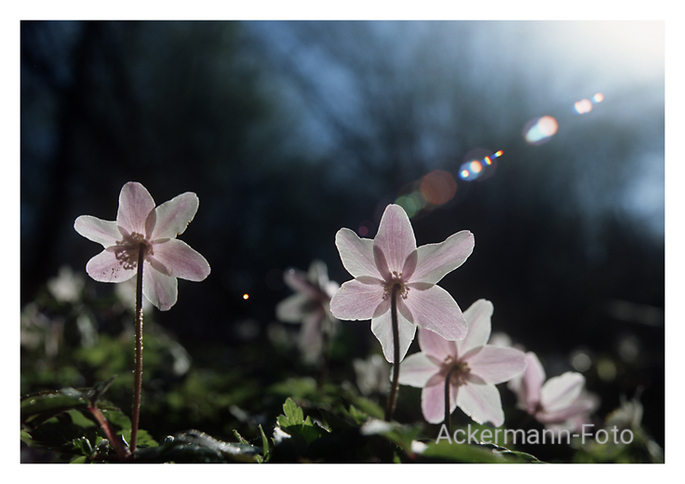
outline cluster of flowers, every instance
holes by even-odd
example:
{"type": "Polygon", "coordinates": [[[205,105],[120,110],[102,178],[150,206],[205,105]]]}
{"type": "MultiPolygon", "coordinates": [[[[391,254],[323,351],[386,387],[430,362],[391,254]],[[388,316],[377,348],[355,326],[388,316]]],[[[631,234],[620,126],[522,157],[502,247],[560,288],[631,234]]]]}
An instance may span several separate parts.
{"type": "MultiPolygon", "coordinates": [[[[440,423],[458,407],[475,421],[500,426],[505,422],[499,391],[495,385],[505,382],[517,394],[521,408],[547,426],[567,427],[579,425],[597,406],[596,399],[584,391],[584,378],[580,373],[569,372],[545,381],[545,372],[536,355],[513,348],[489,344],[493,303],[479,299],[463,312],[449,292],[437,285],[443,277],[463,264],[474,249],[474,235],[467,231],[460,231],[440,243],[417,247],[412,226],[406,213],[399,205],[390,205],[384,210],[375,239],[361,238],[347,227],[338,231],[335,240],[343,265],[354,278],[340,286],[328,278],[325,264],[316,260],[306,274],[293,268],[285,273],[285,281],[296,293],[277,305],[276,314],[283,321],[303,323],[300,347],[308,360],[314,361],[321,352],[336,320],[371,320],[371,330],[380,343],[385,359],[398,367],[398,383],[422,388],[422,412],[428,423],[440,423]],[[399,369],[417,332],[421,352],[409,355],[399,369]]],[[[183,233],[198,209],[199,199],[194,193],[187,192],[159,206],[141,183],[129,182],[121,190],[116,221],[104,221],[91,216],[77,217],[74,227],[79,234],[102,245],[105,249],[89,261],[85,270],[94,280],[105,282],[123,282],[137,275],[139,264],[144,264],[141,289],[146,298],[160,310],[169,310],[177,300],[177,278],[200,282],[210,274],[210,267],[204,257],[176,237],[183,233]]]]}
{"type": "Polygon", "coordinates": [[[276,310],[283,321],[304,322],[300,343],[303,348],[320,348],[320,344],[312,345],[312,333],[318,333],[326,320],[330,328],[332,320],[371,320],[371,330],[379,341],[386,360],[394,364],[390,293],[396,285],[401,296],[397,299],[400,359],[402,363],[418,329],[418,340],[421,351],[407,357],[400,368],[399,383],[422,388],[422,413],[429,423],[442,423],[445,418],[445,393],[449,389],[449,415],[458,407],[475,421],[501,426],[505,421],[499,392],[495,385],[506,382],[518,398],[518,406],[548,428],[579,429],[598,405],[597,398],[585,390],[585,379],[581,373],[569,372],[545,381],[545,372],[537,356],[532,352],[524,353],[518,349],[489,344],[493,303],[484,299],[478,300],[463,312],[451,295],[437,284],[445,275],[462,265],[473,251],[475,237],[468,231],[457,232],[441,243],[417,247],[409,218],[399,205],[388,205],[382,217],[375,239],[360,238],[351,229],[343,228],[336,234],[336,243],[344,267],[354,278],[340,286],[328,280],[324,265],[319,261],[313,263],[307,279],[300,275],[295,282],[293,269],[286,274],[286,282],[297,293],[282,302],[276,310]]]}

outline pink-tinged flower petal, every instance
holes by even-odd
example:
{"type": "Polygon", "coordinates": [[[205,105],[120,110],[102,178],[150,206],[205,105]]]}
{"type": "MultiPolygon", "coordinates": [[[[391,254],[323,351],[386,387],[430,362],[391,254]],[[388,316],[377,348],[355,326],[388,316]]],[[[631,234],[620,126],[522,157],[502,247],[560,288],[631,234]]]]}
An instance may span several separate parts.
{"type": "Polygon", "coordinates": [[[416,248],[416,243],[412,227],[408,217],[403,208],[398,205],[387,205],[380,222],[378,231],[374,241],[374,245],[380,248],[385,256],[390,272],[401,272],[407,258],[416,248]]]}
{"type": "Polygon", "coordinates": [[[494,309],[492,303],[484,299],[480,299],[473,303],[463,314],[467,322],[468,332],[465,338],[457,343],[457,346],[460,356],[465,354],[472,349],[486,345],[489,339],[491,331],[491,319],[494,309]]]}
{"type": "Polygon", "coordinates": [[[425,290],[410,288],[407,297],[404,302],[411,312],[415,324],[430,330],[451,341],[464,339],[467,332],[467,325],[463,314],[456,302],[448,292],[439,286],[433,286],[425,290]]]}
{"type": "Polygon", "coordinates": [[[90,259],[86,266],[86,271],[90,277],[99,282],[122,282],[128,280],[136,274],[136,269],[135,265],[122,263],[122,260],[117,258],[117,254],[113,250],[109,249],[104,251],[90,259]]]}
{"type": "Polygon", "coordinates": [[[121,227],[131,234],[135,233],[143,235],[146,234],[146,221],[148,216],[155,208],[155,203],[152,197],[142,184],[135,182],[128,182],[123,187],[120,193],[119,200],[119,204],[116,221],[117,225],[121,227]]]}
{"type": "Polygon", "coordinates": [[[542,386],[540,401],[545,411],[549,413],[558,411],[567,407],[580,395],[584,385],[585,379],[582,374],[575,372],[567,372],[559,376],[551,378],[542,386]]]}
{"type": "MultiPolygon", "coordinates": [[[[422,391],[421,405],[423,415],[427,422],[432,424],[436,424],[444,421],[445,415],[444,406],[445,394],[445,375],[441,374],[436,374],[429,379],[422,391]]],[[[462,390],[462,387],[457,388],[453,385],[450,385],[450,414],[455,410],[459,399],[459,394],[462,390]]]]}
{"type": "Polygon", "coordinates": [[[536,354],[532,352],[526,352],[526,369],[520,382],[519,398],[523,400],[528,413],[533,414],[539,403],[541,398],[541,390],[546,378],[546,374],[544,369],[536,354]]]}
{"type": "Polygon", "coordinates": [[[92,241],[99,243],[106,248],[116,244],[117,241],[123,239],[115,221],[107,221],[91,216],[84,215],[77,218],[74,224],[74,229],[81,235],[92,241]]]}
{"type": "Polygon", "coordinates": [[[169,310],[177,301],[177,281],[176,277],[169,276],[161,273],[155,269],[147,262],[144,264],[143,281],[143,293],[148,300],[161,311],[169,310]]]}
{"type": "Polygon", "coordinates": [[[187,226],[193,219],[199,207],[199,199],[195,193],[190,192],[186,192],[158,206],[154,211],[155,222],[153,232],[147,234],[149,239],[153,241],[158,239],[167,238],[175,238],[186,230],[187,226]]]}
{"type": "Polygon", "coordinates": [[[297,293],[281,301],[276,307],[276,316],[280,321],[294,323],[300,323],[307,313],[306,309],[310,302],[310,299],[305,294],[297,293]]]}
{"type": "Polygon", "coordinates": [[[594,400],[578,398],[568,406],[557,411],[549,412],[544,411],[537,414],[536,419],[541,423],[561,423],[573,418],[593,411],[597,406],[594,400]]]}
{"type": "MultiPolygon", "coordinates": [[[[421,388],[425,386],[429,379],[436,374],[440,372],[440,367],[423,353],[414,353],[405,359],[400,366],[399,383],[405,385],[421,388]]],[[[422,330],[419,330],[419,338],[421,333],[422,330]]]]}
{"type": "Polygon", "coordinates": [[[466,384],[458,387],[457,405],[472,419],[476,422],[482,424],[489,421],[495,426],[498,427],[504,423],[504,416],[499,391],[494,385],[485,383],[481,384],[470,381],[466,384]]]}
{"type": "Polygon", "coordinates": [[[401,272],[403,280],[408,281],[410,280],[416,269],[418,261],[418,250],[415,250],[410,253],[405,262],[401,272]]]}
{"type": "Polygon", "coordinates": [[[517,349],[487,345],[475,350],[473,355],[466,354],[464,358],[473,374],[483,379],[486,383],[493,384],[498,384],[509,380],[523,373],[526,367],[525,354],[517,349]]]}
{"type": "MultiPolygon", "coordinates": [[[[394,363],[394,348],[392,332],[392,311],[388,311],[378,317],[374,317],[371,322],[371,330],[381,344],[385,359],[390,363],[394,363]]],[[[402,361],[408,350],[413,340],[416,329],[416,325],[406,320],[398,311],[398,324],[400,356],[399,361],[402,361]]]]}
{"type": "Polygon", "coordinates": [[[461,231],[452,235],[441,243],[424,245],[418,248],[418,260],[416,269],[411,278],[411,282],[426,282],[434,284],[441,280],[445,275],[462,265],[472,252],[475,244],[473,234],[468,231],[461,231]]]}
{"type": "Polygon", "coordinates": [[[330,283],[328,275],[327,266],[323,261],[319,260],[314,260],[310,265],[307,274],[307,279],[313,284],[318,287],[323,289],[330,283]]]}
{"type": "Polygon", "coordinates": [[[170,239],[162,243],[153,244],[153,254],[147,257],[154,259],[164,265],[167,269],[166,274],[171,276],[193,281],[202,281],[210,274],[211,270],[209,265],[205,258],[181,240],[174,239],[170,239]]]}
{"type": "Polygon", "coordinates": [[[336,244],[344,267],[353,277],[370,276],[375,278],[382,279],[381,275],[376,268],[373,251],[374,240],[370,239],[361,238],[353,231],[346,228],[341,228],[336,235],[336,244]]]}
{"type": "Polygon", "coordinates": [[[393,277],[386,258],[384,253],[380,246],[374,244],[373,248],[373,252],[375,265],[377,270],[381,276],[385,281],[390,281],[393,277]]]}
{"type": "Polygon", "coordinates": [[[316,361],[318,357],[322,352],[323,347],[322,324],[325,314],[323,308],[319,306],[313,311],[312,311],[304,318],[299,338],[298,345],[303,354],[305,361],[312,363],[316,361]]]}
{"type": "Polygon", "coordinates": [[[376,309],[383,300],[384,287],[380,284],[365,284],[354,279],[343,284],[339,290],[335,293],[330,302],[330,308],[331,312],[336,318],[346,320],[358,320],[371,319],[374,315],[376,309]]]}
{"type": "Polygon", "coordinates": [[[297,269],[290,268],[284,272],[284,282],[293,290],[305,294],[311,299],[315,299],[320,298],[322,294],[319,286],[315,286],[310,280],[307,274],[297,269]]]}
{"type": "Polygon", "coordinates": [[[421,327],[418,331],[418,337],[419,345],[423,353],[434,358],[438,361],[444,361],[449,356],[456,360],[457,356],[457,350],[454,341],[450,341],[446,340],[434,332],[421,327]]]}

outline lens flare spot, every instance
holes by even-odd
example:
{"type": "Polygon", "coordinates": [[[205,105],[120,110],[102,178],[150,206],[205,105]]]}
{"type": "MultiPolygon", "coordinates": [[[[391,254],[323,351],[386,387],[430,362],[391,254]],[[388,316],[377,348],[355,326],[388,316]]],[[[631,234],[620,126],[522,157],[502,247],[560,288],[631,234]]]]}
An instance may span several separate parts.
{"type": "Polygon", "coordinates": [[[574,108],[577,114],[584,114],[589,113],[592,109],[592,103],[591,101],[587,99],[582,99],[584,100],[579,101],[574,104],[574,108]]]}
{"type": "Polygon", "coordinates": [[[359,235],[363,237],[367,235],[368,235],[369,231],[368,227],[364,225],[361,225],[358,230],[359,235]]]}
{"type": "Polygon", "coordinates": [[[426,206],[426,201],[423,195],[418,191],[414,191],[414,192],[407,194],[401,196],[397,198],[395,203],[399,205],[404,209],[408,216],[410,218],[414,217],[418,212],[426,206]]]}
{"type": "Polygon", "coordinates": [[[548,141],[558,130],[558,124],[555,118],[551,116],[542,116],[544,117],[537,118],[530,121],[524,126],[523,135],[524,139],[530,144],[535,145],[539,145],[548,141]]]}
{"type": "Polygon", "coordinates": [[[599,103],[603,101],[604,99],[604,95],[601,93],[596,93],[593,97],[594,104],[595,103],[599,103]]]}
{"type": "Polygon", "coordinates": [[[456,192],[457,186],[456,182],[450,173],[442,170],[435,170],[424,176],[420,185],[420,194],[425,201],[434,205],[441,205],[447,202],[453,198],[456,192]]]}
{"type": "Polygon", "coordinates": [[[242,295],[242,297],[244,300],[248,300],[250,297],[251,296],[247,293],[246,293],[242,295]]]}
{"type": "Polygon", "coordinates": [[[476,160],[472,160],[465,163],[461,165],[459,173],[460,177],[461,178],[466,181],[471,181],[477,179],[480,175],[483,170],[483,166],[480,161],[476,160]]]}

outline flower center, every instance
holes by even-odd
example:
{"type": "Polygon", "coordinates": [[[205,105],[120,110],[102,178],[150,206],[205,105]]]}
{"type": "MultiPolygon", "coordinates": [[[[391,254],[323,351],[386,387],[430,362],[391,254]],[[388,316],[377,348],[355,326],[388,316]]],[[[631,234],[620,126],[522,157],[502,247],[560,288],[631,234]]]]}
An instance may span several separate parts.
{"type": "Polygon", "coordinates": [[[466,362],[456,361],[449,355],[444,362],[444,370],[450,379],[450,383],[455,386],[459,386],[465,384],[470,373],[470,368],[466,362]]]}
{"type": "Polygon", "coordinates": [[[391,278],[385,283],[383,299],[385,299],[394,291],[404,299],[406,299],[408,295],[409,289],[404,283],[402,277],[402,273],[398,273],[396,270],[391,273],[391,278]]]}
{"type": "Polygon", "coordinates": [[[129,236],[125,236],[123,240],[117,242],[113,249],[115,253],[115,257],[119,262],[123,268],[128,270],[137,268],[140,249],[144,250],[145,255],[151,255],[154,253],[151,243],[147,241],[143,235],[135,232],[132,232],[129,236]]]}

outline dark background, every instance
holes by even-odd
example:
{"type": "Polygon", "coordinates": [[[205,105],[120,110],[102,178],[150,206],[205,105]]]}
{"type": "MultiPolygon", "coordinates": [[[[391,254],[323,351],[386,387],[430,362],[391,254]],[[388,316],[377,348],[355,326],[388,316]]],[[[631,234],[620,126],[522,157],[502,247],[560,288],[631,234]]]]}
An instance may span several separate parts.
{"type": "MultiPolygon", "coordinates": [[[[179,301],[170,312],[155,312],[155,319],[194,353],[209,345],[237,346],[236,325],[249,319],[262,331],[275,320],[274,306],[291,293],[282,283],[282,271],[290,266],[306,269],[315,257],[327,262],[331,278],[341,283],[351,278],[341,265],[333,239],[338,228],[367,228],[372,238],[385,205],[412,191],[422,176],[435,169],[449,171],[457,181],[456,195],[450,202],[412,217],[418,245],[437,242],[464,228],[475,234],[475,251],[463,266],[440,282],[464,309],[479,297],[494,301],[493,331],[505,332],[517,343],[541,356],[549,377],[574,368],[573,355],[585,354],[593,364],[585,370],[589,389],[602,397],[601,416],[618,406],[620,396],[642,391],[645,425],[663,446],[664,417],[664,84],[662,23],[579,22],[21,22],[21,302],[24,307],[64,263],[79,271],[101,249],[72,230],[75,217],[86,214],[113,221],[120,189],[129,180],[143,183],[159,204],[189,190],[200,196],[200,210],[182,238],[209,260],[213,273],[202,283],[179,282],[179,301]],[[459,168],[473,150],[488,154],[504,150],[487,177],[466,183],[458,177],[459,168]],[[556,117],[560,129],[548,142],[537,146],[526,143],[521,132],[528,121],[545,114],[556,117]],[[600,92],[606,97],[587,114],[574,114],[574,103],[600,92]],[[599,368],[609,360],[615,369],[613,376],[599,368]]],[[[344,323],[362,355],[378,346],[365,323],[344,323]]],[[[95,292],[106,295],[112,286],[88,281],[95,292]]]]}

